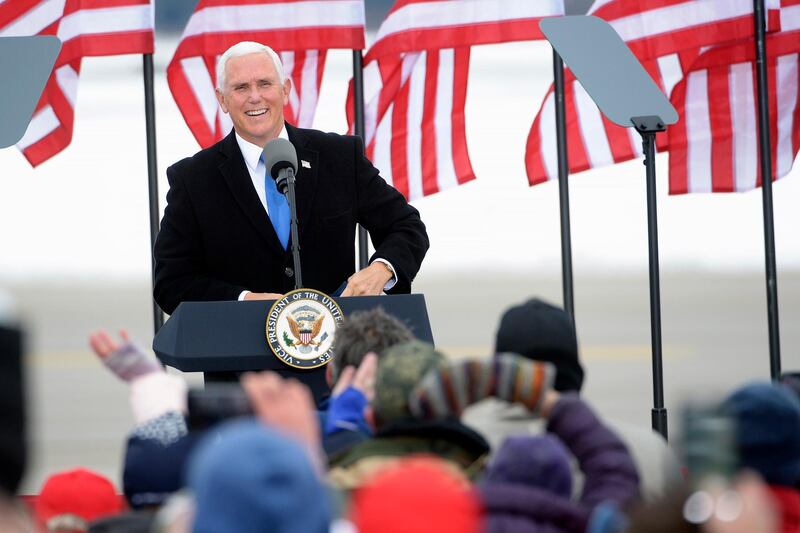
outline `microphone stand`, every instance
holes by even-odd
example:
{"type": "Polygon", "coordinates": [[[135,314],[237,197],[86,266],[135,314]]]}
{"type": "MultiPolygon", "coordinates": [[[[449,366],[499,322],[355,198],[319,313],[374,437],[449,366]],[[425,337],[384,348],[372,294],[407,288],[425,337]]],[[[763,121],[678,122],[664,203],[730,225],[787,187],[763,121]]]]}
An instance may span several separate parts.
{"type": "Polygon", "coordinates": [[[295,173],[293,168],[290,166],[285,169],[285,188],[282,192],[286,195],[290,210],[290,230],[295,282],[295,289],[299,289],[303,287],[300,258],[299,250],[300,251],[298,231],[298,223],[296,207],[295,186],[295,173]]]}

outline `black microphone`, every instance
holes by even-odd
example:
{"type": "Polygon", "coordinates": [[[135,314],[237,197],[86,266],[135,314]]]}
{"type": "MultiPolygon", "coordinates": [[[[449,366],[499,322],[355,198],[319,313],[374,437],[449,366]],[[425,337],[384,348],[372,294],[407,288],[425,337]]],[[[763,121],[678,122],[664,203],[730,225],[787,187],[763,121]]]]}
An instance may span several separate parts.
{"type": "Polygon", "coordinates": [[[263,159],[267,170],[271,176],[276,182],[277,188],[284,196],[287,192],[289,177],[288,169],[291,168],[293,176],[297,171],[297,156],[295,148],[288,140],[281,138],[275,138],[267,143],[263,150],[263,159]]]}
{"type": "Polygon", "coordinates": [[[299,250],[299,240],[295,188],[295,174],[297,170],[297,156],[295,148],[288,140],[281,138],[275,138],[267,143],[263,149],[262,156],[265,166],[271,177],[275,180],[278,191],[285,195],[290,211],[290,224],[291,246],[294,268],[293,272],[296,290],[303,287],[299,250]]]}

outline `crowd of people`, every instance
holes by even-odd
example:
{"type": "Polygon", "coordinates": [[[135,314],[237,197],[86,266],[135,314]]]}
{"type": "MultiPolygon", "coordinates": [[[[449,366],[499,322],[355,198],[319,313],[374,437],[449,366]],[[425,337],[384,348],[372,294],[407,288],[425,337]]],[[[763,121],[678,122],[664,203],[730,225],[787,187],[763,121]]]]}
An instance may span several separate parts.
{"type": "Polygon", "coordinates": [[[240,396],[246,408],[216,419],[187,410],[187,385],[180,375],[166,373],[157,360],[125,335],[117,339],[102,330],[91,335],[90,344],[105,368],[128,384],[135,426],[127,437],[120,490],[100,474],[81,468],[52,474],[35,498],[0,500],[0,531],[176,532],[387,533],[401,532],[464,533],[589,532],[593,533],[693,531],[751,533],[800,532],[800,378],[789,373],[780,383],[758,382],[741,387],[720,402],[687,410],[680,454],[655,431],[602,419],[580,394],[584,378],[573,321],[562,309],[536,299],[508,309],[499,322],[494,356],[470,359],[448,358],[431,345],[418,340],[403,323],[379,309],[353,313],[337,328],[334,359],[327,368],[332,395],[317,404],[304,384],[268,372],[243,374],[239,385],[223,385],[230,400],[240,396]]]}

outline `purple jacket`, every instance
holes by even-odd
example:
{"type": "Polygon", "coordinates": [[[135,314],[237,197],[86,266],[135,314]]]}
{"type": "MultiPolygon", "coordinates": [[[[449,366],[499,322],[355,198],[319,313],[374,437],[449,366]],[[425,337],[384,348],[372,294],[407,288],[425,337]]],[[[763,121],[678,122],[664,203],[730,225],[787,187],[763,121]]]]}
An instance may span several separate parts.
{"type": "Polygon", "coordinates": [[[487,524],[488,533],[532,533],[585,532],[589,517],[596,506],[604,501],[623,508],[639,496],[639,478],[633,461],[626,447],[614,433],[604,426],[587,404],[573,394],[564,394],[554,407],[549,418],[548,431],[562,442],[577,460],[586,480],[579,500],[575,501],[538,487],[500,479],[495,475],[491,482],[484,481],[479,486],[486,510],[487,524]]]}

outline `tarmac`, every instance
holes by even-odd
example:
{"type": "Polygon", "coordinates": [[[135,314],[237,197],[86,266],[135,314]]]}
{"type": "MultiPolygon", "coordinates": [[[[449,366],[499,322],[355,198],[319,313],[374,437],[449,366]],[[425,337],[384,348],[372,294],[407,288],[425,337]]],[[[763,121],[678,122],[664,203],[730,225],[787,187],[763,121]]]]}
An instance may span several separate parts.
{"type": "MultiPolygon", "coordinates": [[[[27,335],[26,381],[28,386],[30,462],[22,494],[36,493],[49,473],[79,465],[98,470],[119,484],[126,433],[132,428],[126,386],[102,367],[88,348],[88,335],[93,329],[126,329],[144,345],[149,346],[153,332],[149,282],[100,283],[85,280],[67,284],[7,284],[3,287],[15,298],[27,335]]],[[[690,398],[720,397],[748,380],[768,379],[770,370],[764,275],[699,271],[664,274],[661,281],[664,394],[668,412],[671,444],[679,442],[681,406],[690,398]]],[[[575,314],[586,377],[583,393],[603,416],[649,427],[653,397],[648,277],[579,275],[575,276],[575,314]]],[[[560,277],[536,275],[489,274],[419,278],[413,289],[425,295],[437,347],[452,357],[490,355],[497,322],[504,308],[535,295],[560,304],[562,291],[560,277]]],[[[783,370],[800,369],[800,272],[781,272],[778,279],[783,370]]],[[[191,383],[200,384],[199,375],[186,375],[191,383]]]]}

